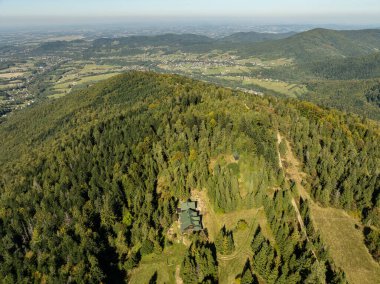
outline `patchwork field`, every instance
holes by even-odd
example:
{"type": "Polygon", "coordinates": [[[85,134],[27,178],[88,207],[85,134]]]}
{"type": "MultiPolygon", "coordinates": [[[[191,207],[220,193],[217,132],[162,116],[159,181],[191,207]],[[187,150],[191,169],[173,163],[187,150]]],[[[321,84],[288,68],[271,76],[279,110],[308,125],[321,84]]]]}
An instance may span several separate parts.
{"type": "Polygon", "coordinates": [[[14,72],[16,73],[0,73],[0,78],[10,79],[19,77],[23,76],[24,73],[18,72],[14,72]]]}
{"type": "Polygon", "coordinates": [[[105,65],[99,65],[89,62],[85,62],[79,61],[75,64],[68,64],[64,66],[59,70],[64,73],[60,79],[52,86],[52,90],[50,95],[47,96],[50,98],[58,98],[64,96],[69,93],[74,89],[82,88],[94,83],[107,79],[116,75],[120,74],[121,69],[117,66],[105,65]]]}
{"type": "Polygon", "coordinates": [[[241,83],[240,84],[249,88],[251,85],[258,86],[265,89],[270,90],[283,95],[295,98],[304,94],[308,92],[307,87],[301,84],[294,84],[281,81],[277,80],[267,79],[261,79],[245,76],[219,76],[219,78],[229,81],[241,83]]]}

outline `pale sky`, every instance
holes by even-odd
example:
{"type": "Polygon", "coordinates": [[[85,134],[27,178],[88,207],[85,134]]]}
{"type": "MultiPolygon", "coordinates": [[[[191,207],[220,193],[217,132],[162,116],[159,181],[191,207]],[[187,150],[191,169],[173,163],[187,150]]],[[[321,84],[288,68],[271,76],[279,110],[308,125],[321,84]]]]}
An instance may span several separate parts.
{"type": "Polygon", "coordinates": [[[371,23],[376,24],[380,23],[380,0],[263,0],[230,0],[226,1],[220,0],[0,0],[0,22],[9,19],[22,19],[65,18],[81,18],[128,17],[132,18],[137,17],[210,17],[251,17],[285,20],[320,22],[327,21],[331,23],[371,23]]]}

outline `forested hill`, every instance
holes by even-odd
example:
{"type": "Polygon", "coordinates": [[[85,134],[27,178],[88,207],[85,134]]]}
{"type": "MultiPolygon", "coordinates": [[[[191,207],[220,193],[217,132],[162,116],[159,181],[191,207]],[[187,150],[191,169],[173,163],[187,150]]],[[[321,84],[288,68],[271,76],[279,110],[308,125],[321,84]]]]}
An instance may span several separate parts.
{"type": "Polygon", "coordinates": [[[335,80],[365,79],[378,78],[380,77],[380,52],[375,52],[375,53],[363,56],[357,57],[350,57],[335,59],[325,60],[317,62],[306,63],[306,66],[301,66],[310,71],[316,76],[324,79],[335,80]]]}
{"type": "Polygon", "coordinates": [[[271,283],[346,283],[346,274],[331,255],[311,216],[310,201],[322,206],[341,208],[355,215],[365,226],[366,245],[375,260],[379,254],[378,229],[380,225],[380,169],[380,130],[376,124],[338,111],[322,109],[310,103],[256,96],[177,76],[138,72],[130,72],[97,84],[90,88],[54,101],[47,101],[15,114],[0,127],[0,278],[7,283],[45,282],[49,283],[78,282],[129,282],[139,269],[152,268],[161,255],[165,256],[163,269],[156,270],[160,280],[168,269],[185,283],[224,282],[222,264],[232,257],[242,257],[243,263],[237,262],[227,270],[244,283],[266,282],[271,283]],[[179,201],[189,198],[198,191],[215,216],[242,216],[240,221],[214,235],[210,221],[203,232],[191,234],[183,246],[182,238],[168,233],[177,219],[176,210],[179,201]],[[301,199],[296,183],[287,177],[279,158],[290,151],[290,144],[308,177],[301,182],[309,191],[314,201],[301,199]],[[254,212],[259,218],[248,218],[248,212],[254,212]],[[248,244],[242,254],[242,245],[248,244]]]}
{"type": "Polygon", "coordinates": [[[89,42],[78,40],[67,42],[60,41],[44,43],[31,50],[31,55],[52,54],[73,54],[90,58],[100,54],[119,55],[143,54],[146,47],[152,47],[164,49],[169,53],[180,51],[187,52],[204,53],[216,50],[237,52],[239,56],[246,57],[275,58],[291,58],[300,63],[319,62],[323,60],[353,58],[369,55],[379,52],[380,48],[380,29],[364,30],[334,30],[318,28],[299,33],[272,33],[240,32],[219,39],[195,34],[166,34],[151,36],[132,36],[116,38],[102,38],[89,42]]]}
{"type": "Polygon", "coordinates": [[[151,36],[131,36],[119,38],[104,38],[98,39],[93,42],[93,47],[109,47],[122,46],[126,45],[130,47],[153,46],[175,46],[185,48],[191,46],[211,44],[210,50],[216,46],[223,46],[222,43],[235,43],[239,44],[246,43],[253,43],[286,38],[296,34],[295,32],[281,33],[270,33],[248,32],[240,32],[218,39],[212,38],[205,36],[194,34],[166,34],[151,36]]]}
{"type": "Polygon", "coordinates": [[[219,40],[221,41],[241,43],[249,43],[262,42],[271,40],[275,40],[287,38],[296,34],[295,32],[279,33],[269,33],[249,32],[238,32],[225,37],[219,40]]]}
{"type": "Polygon", "coordinates": [[[216,49],[238,51],[239,55],[254,56],[262,56],[270,58],[282,57],[293,58],[301,62],[320,61],[329,58],[334,58],[341,59],[347,57],[355,57],[367,55],[380,51],[380,30],[363,30],[341,31],[325,29],[314,29],[296,34],[292,33],[274,34],[249,32],[247,33],[236,33],[221,39],[215,39],[204,36],[192,34],[167,34],[155,36],[133,36],[113,39],[109,38],[98,39],[93,42],[92,47],[87,51],[90,55],[93,52],[109,50],[110,52],[127,47],[131,49],[143,46],[166,46],[184,51],[193,51],[204,52],[216,49]]]}
{"type": "Polygon", "coordinates": [[[269,56],[281,56],[294,58],[300,61],[316,61],[328,58],[335,58],[354,57],[366,55],[380,51],[380,30],[363,30],[341,31],[318,28],[293,35],[293,36],[275,41],[268,41],[249,46],[244,49],[246,53],[254,53],[269,56]]]}

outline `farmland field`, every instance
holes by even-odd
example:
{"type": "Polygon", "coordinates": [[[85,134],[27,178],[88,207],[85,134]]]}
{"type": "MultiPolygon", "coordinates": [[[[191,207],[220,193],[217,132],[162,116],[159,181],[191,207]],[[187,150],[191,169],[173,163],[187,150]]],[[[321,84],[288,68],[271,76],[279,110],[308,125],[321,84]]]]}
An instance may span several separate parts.
{"type": "Polygon", "coordinates": [[[20,77],[25,73],[18,72],[20,73],[0,73],[0,78],[10,79],[20,77]]]}

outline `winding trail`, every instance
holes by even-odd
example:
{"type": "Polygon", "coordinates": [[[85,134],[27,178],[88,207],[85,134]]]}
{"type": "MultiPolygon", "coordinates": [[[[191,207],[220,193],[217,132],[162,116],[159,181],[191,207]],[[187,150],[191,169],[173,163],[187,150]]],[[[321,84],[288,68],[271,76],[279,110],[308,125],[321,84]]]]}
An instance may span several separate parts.
{"type": "Polygon", "coordinates": [[[279,146],[282,140],[282,138],[279,132],[277,132],[277,149],[279,164],[279,166],[282,170],[283,166],[283,165],[279,149],[279,146]]]}

